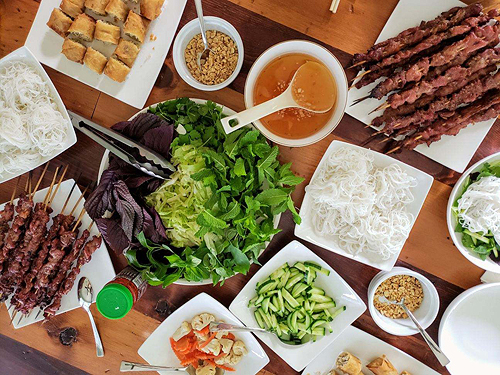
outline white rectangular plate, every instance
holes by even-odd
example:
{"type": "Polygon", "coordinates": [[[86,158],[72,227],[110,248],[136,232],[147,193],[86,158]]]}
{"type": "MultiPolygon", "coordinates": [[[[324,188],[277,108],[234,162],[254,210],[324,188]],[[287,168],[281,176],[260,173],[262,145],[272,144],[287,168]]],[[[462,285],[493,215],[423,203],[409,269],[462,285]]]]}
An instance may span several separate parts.
{"type": "MultiPolygon", "coordinates": [[[[59,7],[60,0],[42,0],[25,44],[33,53],[40,62],[134,107],[139,108],[143,107],[157,78],[159,72],[164,63],[166,56],[174,37],[187,0],[166,0],[162,8],[162,12],[158,18],[150,23],[145,39],[137,58],[126,80],[122,83],[115,82],[103,74],[99,75],[85,66],[66,59],[61,53],[62,44],[64,39],[58,35],[46,25],[53,9],[59,7]],[[150,40],[150,35],[154,35],[156,40],[150,40]]],[[[114,50],[115,46],[106,46],[101,41],[94,41],[90,44],[109,57],[114,50]]],[[[125,1],[130,8],[137,10],[138,6],[129,1],[125,1]]],[[[96,17],[100,19],[109,19],[111,18],[96,17]]]]}
{"type": "MultiPolygon", "coordinates": [[[[369,153],[374,157],[374,166],[383,168],[392,164],[396,164],[409,175],[413,177],[417,180],[417,186],[411,189],[415,199],[412,203],[408,205],[408,212],[412,214],[416,220],[433,182],[433,177],[417,169],[387,155],[347,143],[339,141],[333,141],[325,153],[316,169],[311,180],[314,180],[318,172],[323,166],[331,153],[343,147],[351,148],[360,151],[369,153]]],[[[400,251],[387,260],[382,260],[374,257],[370,257],[363,253],[354,256],[341,248],[330,238],[318,235],[315,230],[312,223],[312,199],[306,188],[306,193],[300,209],[300,215],[302,220],[301,224],[295,227],[295,235],[298,237],[322,247],[333,252],[379,269],[387,271],[391,270],[396,262],[403,247],[401,247],[400,251]]]]}
{"type": "MultiPolygon", "coordinates": [[[[200,293],[179,308],[161,323],[158,327],[141,346],[138,351],[139,355],[152,365],[169,366],[180,366],[179,361],[170,346],[170,338],[181,324],[185,321],[191,321],[193,317],[205,312],[212,314],[215,318],[232,324],[241,325],[241,323],[226,307],[210,296],[205,293],[200,293]]],[[[247,332],[239,332],[234,335],[243,341],[248,350],[248,354],[244,356],[240,362],[234,366],[235,371],[230,374],[239,375],[244,375],[257,374],[269,361],[268,356],[253,335],[247,332]]],[[[159,371],[160,374],[170,374],[173,372],[159,371]]]]}
{"type": "Polygon", "coordinates": [[[294,369],[299,372],[317,356],[332,342],[354,321],[366,310],[366,306],[362,300],[340,275],[324,261],[305,246],[297,241],[292,241],[267,262],[246,284],[230,305],[229,310],[248,327],[259,327],[254,316],[253,309],[248,308],[248,303],[256,294],[256,284],[269,276],[275,270],[287,262],[291,266],[298,261],[311,261],[330,271],[329,277],[319,272],[315,284],[325,290],[326,294],[333,298],[338,306],[346,306],[346,310],[338,315],[330,324],[333,332],[321,338],[316,341],[293,347],[282,343],[276,335],[256,333],[257,337],[276,353],[294,369]]]}
{"type": "Polygon", "coordinates": [[[303,372],[302,375],[325,375],[335,367],[335,362],[338,355],[344,351],[349,352],[359,358],[364,365],[362,370],[365,375],[371,373],[365,366],[376,358],[385,354],[398,371],[399,373],[405,370],[412,374],[419,375],[438,375],[438,373],[404,352],[381,340],[363,331],[352,326],[348,326],[336,340],[323,351],[322,355],[317,357],[303,372]]]}
{"type": "MultiPolygon", "coordinates": [[[[55,102],[59,111],[67,122],[67,137],[61,148],[54,151],[51,155],[41,158],[38,164],[33,167],[32,170],[44,164],[69,148],[75,144],[77,140],[75,132],[64,104],[61,99],[55,87],[47,74],[41,65],[27,47],[23,46],[4,57],[0,61],[0,69],[4,64],[16,61],[20,61],[28,65],[36,70],[47,84],[48,84],[51,95],[55,102]]],[[[6,173],[5,171],[0,179],[0,184],[27,172],[30,170],[24,170],[16,173],[6,173]]]]}
{"type": "MultiPolygon", "coordinates": [[[[101,247],[94,252],[90,261],[82,267],[80,272],[71,291],[62,298],[61,306],[56,315],[58,315],[74,309],[80,307],[77,296],[77,292],[78,280],[84,276],[88,278],[92,284],[94,292],[94,299],[103,286],[115,276],[115,272],[106,246],[103,240],[101,247]]],[[[74,180],[67,180],[62,183],[58,192],[51,205],[54,212],[51,216],[54,216],[60,212],[69,193],[74,183],[74,180]]],[[[23,318],[18,325],[18,321],[21,316],[20,313],[13,323],[14,328],[18,329],[44,319],[42,312],[36,320],[35,318],[40,310],[36,307],[28,317],[23,318]]],[[[81,195],[81,192],[77,184],[67,205],[66,214],[73,208],[81,195]]],[[[91,222],[91,218],[85,213],[81,221],[80,233],[89,226],[91,222]]],[[[48,189],[46,188],[37,192],[34,197],[34,202],[42,202],[48,189]]],[[[77,216],[83,208],[84,204],[84,199],[81,200],[75,211],[77,216]]],[[[93,224],[90,234],[90,238],[95,235],[99,234],[97,226],[93,224]]],[[[7,307],[10,307],[10,299],[5,302],[7,307]]],[[[49,229],[52,224],[52,219],[48,224],[49,229]]],[[[1,204],[0,209],[3,209],[4,204],[1,204]]],[[[12,315],[12,311],[9,311],[9,315],[12,315]]]]}
{"type": "MultiPolygon", "coordinates": [[[[496,118],[469,126],[455,136],[443,136],[441,140],[428,146],[424,144],[417,146],[415,150],[437,162],[460,173],[464,171],[474,154],[496,120],[496,118]]],[[[464,6],[464,3],[457,0],[400,0],[375,43],[377,43],[392,37],[404,30],[417,25],[423,20],[431,20],[444,11],[456,6],[464,6]]],[[[357,99],[366,96],[379,81],[359,89],[354,88],[349,90],[347,108],[346,112],[363,123],[368,124],[376,117],[381,115],[383,111],[378,111],[369,115],[368,113],[385,101],[387,96],[380,100],[371,98],[351,107],[352,103],[357,99]]]]}

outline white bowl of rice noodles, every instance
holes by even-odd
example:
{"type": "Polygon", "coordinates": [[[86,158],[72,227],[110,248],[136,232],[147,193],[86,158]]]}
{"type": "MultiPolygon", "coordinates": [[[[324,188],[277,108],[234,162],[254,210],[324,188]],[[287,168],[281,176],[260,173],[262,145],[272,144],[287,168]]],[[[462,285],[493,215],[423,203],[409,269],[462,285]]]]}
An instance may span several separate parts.
{"type": "Polygon", "coordinates": [[[34,169],[55,157],[76,143],[76,136],[65,107],[56,89],[45,71],[27,47],[21,47],[0,60],[0,183],[4,182],[34,169]]]}

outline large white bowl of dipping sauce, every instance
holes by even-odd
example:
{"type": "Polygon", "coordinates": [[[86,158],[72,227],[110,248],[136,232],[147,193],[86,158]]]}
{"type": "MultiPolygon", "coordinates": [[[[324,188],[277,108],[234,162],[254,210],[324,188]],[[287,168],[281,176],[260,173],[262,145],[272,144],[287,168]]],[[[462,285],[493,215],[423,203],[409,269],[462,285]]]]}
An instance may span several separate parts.
{"type": "Polygon", "coordinates": [[[347,79],[344,69],[336,57],[327,49],[315,43],[301,40],[292,40],[277,44],[262,53],[250,69],[245,85],[244,96],[246,108],[250,108],[265,101],[277,96],[287,88],[297,69],[307,61],[316,61],[326,66],[332,75],[336,85],[336,98],[335,103],[331,110],[322,114],[314,114],[308,111],[291,108],[279,111],[260,120],[254,121],[254,125],[270,140],[281,145],[293,147],[299,147],[309,145],[319,141],[331,133],[340,122],[345,112],[348,88],[347,79]]]}

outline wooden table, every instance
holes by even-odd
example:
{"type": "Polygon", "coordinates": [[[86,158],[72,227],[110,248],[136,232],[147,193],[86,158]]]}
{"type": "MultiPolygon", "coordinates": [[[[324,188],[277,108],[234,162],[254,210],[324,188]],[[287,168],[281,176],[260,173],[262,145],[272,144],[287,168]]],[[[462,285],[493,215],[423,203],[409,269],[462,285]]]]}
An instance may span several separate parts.
{"type": "MultiPolygon", "coordinates": [[[[106,352],[103,358],[95,358],[94,340],[85,312],[77,310],[58,316],[46,324],[35,324],[17,331],[11,328],[5,307],[0,310],[0,374],[116,374],[121,360],[141,360],[136,351],[168,313],[204,290],[227,306],[259,267],[253,266],[249,274],[236,276],[220,287],[150,287],[133,311],[120,321],[105,320],[93,307],[106,352]],[[60,335],[69,328],[76,328],[77,340],[68,346],[61,345],[60,335]]],[[[147,104],[182,96],[210,99],[238,110],[245,108],[242,94],[246,76],[253,62],[267,48],[283,40],[302,39],[315,41],[327,47],[347,66],[352,54],[366,49],[371,46],[397,3],[397,0],[342,0],[337,14],[329,13],[330,0],[204,0],[205,15],[223,16],[239,30],[245,44],[245,61],[240,75],[228,88],[212,93],[200,92],[189,87],[180,79],[173,66],[171,52],[167,57],[147,104]]],[[[480,283],[481,270],[470,263],[459,253],[448,236],[445,213],[448,196],[459,175],[415,152],[404,152],[395,157],[433,175],[435,181],[397,264],[421,272],[435,284],[440,296],[441,308],[437,319],[429,329],[431,335],[436,339],[441,316],[451,301],[464,290],[480,283]]],[[[98,123],[109,126],[132,115],[135,109],[51,69],[46,68],[68,108],[98,123]]],[[[320,143],[300,149],[280,147],[282,162],[292,161],[294,171],[307,179],[293,194],[298,207],[304,195],[304,188],[331,140],[340,139],[359,144],[371,134],[361,123],[346,115],[336,130],[320,143]]],[[[0,0],[0,58],[23,45],[38,8],[39,0],[0,0]]],[[[71,165],[67,176],[75,178],[81,173],[80,183],[84,185],[96,179],[103,149],[79,132],[77,145],[57,158],[57,162],[71,165]]],[[[398,337],[387,334],[376,326],[366,311],[353,325],[401,349],[443,374],[449,373],[438,364],[420,336],[398,337]]],[[[367,302],[367,286],[378,270],[308,244],[306,245],[328,262],[356,291],[367,302]]],[[[280,224],[283,231],[277,235],[260,259],[263,264],[294,238],[291,216],[284,215],[280,224]]],[[[497,122],[475,155],[471,163],[500,150],[500,126],[497,122]]],[[[296,373],[263,344],[271,360],[262,374],[292,374],[296,373]]],[[[0,185],[0,201],[8,201],[15,182],[8,182],[0,185]]],[[[180,28],[195,16],[194,3],[190,0],[181,21],[180,28]]],[[[116,270],[126,265],[123,257],[111,253],[116,270]]]]}

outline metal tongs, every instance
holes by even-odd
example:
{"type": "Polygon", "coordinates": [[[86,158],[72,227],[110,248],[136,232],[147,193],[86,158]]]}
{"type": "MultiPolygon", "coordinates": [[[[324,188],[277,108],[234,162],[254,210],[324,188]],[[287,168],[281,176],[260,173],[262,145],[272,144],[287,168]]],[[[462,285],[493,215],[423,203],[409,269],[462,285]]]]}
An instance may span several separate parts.
{"type": "Polygon", "coordinates": [[[145,173],[153,177],[163,179],[167,179],[171,173],[177,169],[163,156],[133,140],[127,138],[112,130],[94,123],[68,110],[73,126],[121,159],[145,173]],[[128,149],[135,149],[144,161],[138,160],[128,149]]]}

